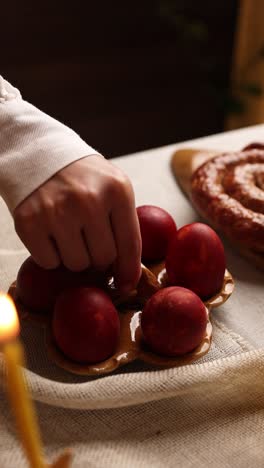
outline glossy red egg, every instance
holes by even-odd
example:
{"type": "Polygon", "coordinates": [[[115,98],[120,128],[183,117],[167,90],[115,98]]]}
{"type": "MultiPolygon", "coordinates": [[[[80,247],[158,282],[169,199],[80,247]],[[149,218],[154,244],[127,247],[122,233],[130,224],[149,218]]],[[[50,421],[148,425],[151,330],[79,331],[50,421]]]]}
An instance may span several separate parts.
{"type": "Polygon", "coordinates": [[[119,341],[120,329],[120,323],[118,313],[115,307],[107,294],[102,290],[98,288],[88,287],[76,287],[62,292],[57,299],[55,304],[52,324],[52,328],[55,341],[60,350],[72,361],[83,363],[94,363],[103,361],[110,357],[114,352],[119,341]]]}
{"type": "Polygon", "coordinates": [[[207,314],[206,307],[198,296],[190,290],[180,287],[169,287],[160,290],[149,299],[144,308],[141,317],[141,326],[144,339],[148,346],[153,352],[166,356],[176,356],[185,354],[195,349],[201,342],[205,336],[207,321],[207,314]]]}
{"type": "Polygon", "coordinates": [[[62,266],[55,269],[45,269],[40,267],[30,255],[23,263],[18,271],[16,285],[16,291],[19,298],[23,304],[33,311],[43,311],[50,310],[53,306],[57,295],[62,291],[70,287],[83,285],[84,286],[100,286],[106,283],[105,274],[91,270],[85,270],[81,272],[73,272],[62,266]]]}
{"type": "Polygon", "coordinates": [[[137,211],[140,227],[142,242],[142,260],[145,262],[154,262],[164,260],[167,252],[168,245],[173,235],[176,233],[177,229],[175,222],[170,214],[165,210],[159,207],[150,205],[145,205],[137,207],[137,211]]]}
{"type": "Polygon", "coordinates": [[[226,265],[224,248],[222,243],[216,232],[207,225],[202,223],[193,223],[184,226],[177,231],[169,246],[166,258],[166,267],[169,284],[180,286],[190,289],[203,299],[206,299],[215,295],[220,291],[223,283],[226,265]]]}

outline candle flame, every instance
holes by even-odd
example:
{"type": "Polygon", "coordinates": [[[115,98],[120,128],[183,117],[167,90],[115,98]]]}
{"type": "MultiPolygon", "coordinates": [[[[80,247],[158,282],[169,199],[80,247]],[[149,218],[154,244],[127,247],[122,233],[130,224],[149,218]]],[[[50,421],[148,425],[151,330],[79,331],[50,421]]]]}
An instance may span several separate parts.
{"type": "Polygon", "coordinates": [[[0,293],[0,344],[2,344],[13,339],[17,337],[20,331],[20,326],[18,317],[15,305],[12,299],[9,295],[4,293],[0,293]]]}

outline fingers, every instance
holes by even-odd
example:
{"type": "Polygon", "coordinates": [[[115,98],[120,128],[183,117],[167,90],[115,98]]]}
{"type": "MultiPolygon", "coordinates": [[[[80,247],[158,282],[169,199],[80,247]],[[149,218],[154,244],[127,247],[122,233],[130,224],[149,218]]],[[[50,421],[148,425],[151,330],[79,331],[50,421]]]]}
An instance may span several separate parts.
{"type": "Polygon", "coordinates": [[[20,212],[14,218],[15,228],[18,235],[36,262],[38,264],[43,268],[50,269],[58,267],[61,262],[60,257],[52,240],[49,236],[47,229],[40,221],[39,219],[37,223],[35,217],[31,214],[20,212]]]}
{"type": "Polygon", "coordinates": [[[117,251],[117,260],[115,265],[116,273],[115,277],[117,286],[125,292],[133,289],[137,285],[141,272],[141,239],[139,225],[135,207],[134,204],[134,198],[130,193],[129,196],[120,199],[112,213],[112,227],[115,238],[117,251]]]}
{"type": "Polygon", "coordinates": [[[141,273],[141,239],[132,186],[129,181],[119,170],[102,158],[89,157],[73,163],[60,171],[33,193],[15,210],[14,217],[17,233],[38,264],[45,268],[55,268],[62,262],[69,270],[80,271],[90,266],[106,271],[111,265],[115,265],[115,280],[117,284],[124,292],[135,288],[141,273]]]}
{"type": "Polygon", "coordinates": [[[92,261],[94,267],[99,270],[106,271],[114,262],[116,258],[117,254],[115,243],[108,213],[102,210],[99,206],[95,215],[89,217],[87,223],[84,228],[85,236],[92,261]]]}
{"type": "Polygon", "coordinates": [[[52,227],[52,232],[57,246],[59,251],[61,260],[65,267],[72,271],[81,271],[91,266],[91,258],[80,226],[77,219],[77,224],[74,219],[68,219],[62,224],[55,223],[52,227]]]}

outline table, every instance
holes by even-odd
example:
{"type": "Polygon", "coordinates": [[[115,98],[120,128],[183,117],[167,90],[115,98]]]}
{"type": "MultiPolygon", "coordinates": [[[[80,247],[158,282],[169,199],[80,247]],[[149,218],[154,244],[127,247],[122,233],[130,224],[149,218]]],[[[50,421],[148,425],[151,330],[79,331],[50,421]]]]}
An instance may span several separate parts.
{"type": "MultiPolygon", "coordinates": [[[[212,465],[217,468],[250,468],[262,468],[264,456],[264,383],[263,374],[264,352],[263,275],[241,258],[227,246],[227,259],[228,267],[235,277],[236,289],[231,299],[222,307],[214,312],[214,339],[211,352],[197,364],[180,368],[158,371],[136,365],[111,376],[99,379],[75,378],[59,370],[47,360],[41,330],[25,326],[22,333],[28,355],[28,369],[26,375],[36,401],[46,452],[52,458],[66,445],[72,445],[76,454],[73,467],[158,468],[206,468],[212,465]]],[[[135,190],[137,204],[156,204],[168,210],[175,219],[179,227],[199,218],[179,189],[170,171],[169,165],[170,157],[175,150],[182,147],[209,148],[219,150],[239,149],[250,142],[264,140],[264,124],[254,127],[204,138],[117,158],[113,162],[125,171],[131,179],[135,190]]],[[[14,232],[11,218],[2,202],[0,208],[1,223],[0,236],[0,285],[5,291],[16,275],[18,267],[28,254],[14,232]]],[[[0,468],[27,467],[15,434],[5,395],[1,387],[0,392],[0,468]]],[[[0,356],[0,383],[2,388],[3,363],[0,356]]]]}

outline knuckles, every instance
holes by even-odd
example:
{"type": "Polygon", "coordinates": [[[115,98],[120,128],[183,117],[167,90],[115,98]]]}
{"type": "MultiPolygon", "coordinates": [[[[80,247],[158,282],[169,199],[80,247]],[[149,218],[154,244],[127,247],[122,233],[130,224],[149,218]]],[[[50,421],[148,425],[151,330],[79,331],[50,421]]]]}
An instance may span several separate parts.
{"type": "Polygon", "coordinates": [[[37,211],[33,207],[33,206],[26,203],[22,203],[22,205],[16,208],[15,212],[14,213],[14,224],[16,232],[20,235],[21,235],[31,230],[34,225],[36,221],[37,215],[37,211]]]}
{"type": "Polygon", "coordinates": [[[107,185],[108,190],[113,196],[122,197],[126,197],[126,198],[130,197],[133,190],[132,187],[131,183],[128,177],[124,174],[121,171],[117,170],[108,181],[108,187],[107,185]]]}

